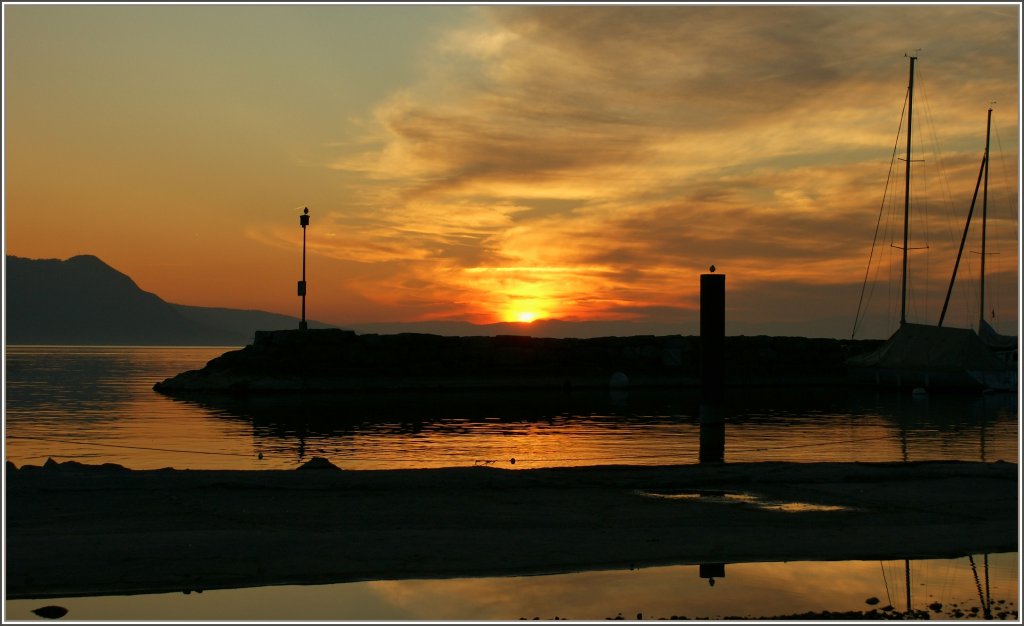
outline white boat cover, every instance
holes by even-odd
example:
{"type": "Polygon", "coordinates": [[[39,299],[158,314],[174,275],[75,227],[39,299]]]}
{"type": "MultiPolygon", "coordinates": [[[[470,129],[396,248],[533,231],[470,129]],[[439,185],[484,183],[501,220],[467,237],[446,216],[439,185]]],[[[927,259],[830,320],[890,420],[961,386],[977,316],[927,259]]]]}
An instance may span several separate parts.
{"type": "Polygon", "coordinates": [[[887,370],[903,370],[919,372],[942,372],[946,373],[1000,371],[1011,369],[1010,365],[997,357],[973,330],[906,323],[894,335],[874,352],[850,358],[847,365],[854,368],[883,368],[887,370]]]}
{"type": "Polygon", "coordinates": [[[1018,338],[1015,336],[1009,336],[1000,334],[990,325],[986,321],[982,320],[979,326],[979,335],[982,341],[989,347],[999,352],[1014,350],[1018,349],[1018,338]]]}

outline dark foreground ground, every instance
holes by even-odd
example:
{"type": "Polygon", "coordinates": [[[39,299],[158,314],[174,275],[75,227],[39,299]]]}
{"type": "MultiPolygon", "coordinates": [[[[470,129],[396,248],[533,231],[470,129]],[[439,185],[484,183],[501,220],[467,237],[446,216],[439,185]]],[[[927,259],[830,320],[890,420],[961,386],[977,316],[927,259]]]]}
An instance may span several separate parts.
{"type": "Polygon", "coordinates": [[[427,470],[345,471],[331,469],[279,471],[132,471],[116,466],[86,466],[71,462],[40,467],[6,468],[6,589],[8,599],[151,592],[364,580],[569,572],[591,568],[761,561],[938,558],[1018,550],[1018,465],[951,462],[853,464],[766,463],[648,467],[602,467],[514,470],[480,467],[427,470]]]}

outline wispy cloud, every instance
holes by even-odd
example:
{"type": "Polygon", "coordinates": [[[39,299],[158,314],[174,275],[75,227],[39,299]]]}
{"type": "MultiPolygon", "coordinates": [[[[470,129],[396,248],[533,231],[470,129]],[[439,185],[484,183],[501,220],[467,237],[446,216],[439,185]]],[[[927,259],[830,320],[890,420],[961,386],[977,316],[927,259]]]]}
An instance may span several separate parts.
{"type": "Polygon", "coordinates": [[[691,307],[696,274],[713,262],[732,275],[737,289],[766,283],[806,286],[856,283],[862,276],[904,96],[906,69],[903,53],[921,48],[924,93],[944,142],[942,146],[958,196],[969,196],[987,101],[997,97],[1011,103],[1018,90],[1016,7],[934,6],[703,7],[499,6],[480,10],[477,20],[442,38],[429,75],[379,104],[369,142],[340,154],[330,166],[361,176],[351,208],[327,218],[337,237],[319,252],[362,263],[391,263],[392,277],[373,287],[377,298],[411,297],[426,316],[462,315],[488,321],[530,308],[558,317],[612,318],[691,307]]]}

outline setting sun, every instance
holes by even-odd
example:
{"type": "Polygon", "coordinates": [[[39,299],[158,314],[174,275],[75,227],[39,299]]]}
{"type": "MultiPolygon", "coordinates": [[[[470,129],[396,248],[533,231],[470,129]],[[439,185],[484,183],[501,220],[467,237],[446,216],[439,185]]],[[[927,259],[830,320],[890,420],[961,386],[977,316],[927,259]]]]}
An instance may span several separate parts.
{"type": "Polygon", "coordinates": [[[530,323],[536,320],[537,318],[536,314],[532,312],[519,312],[516,316],[516,321],[523,323],[530,323]]]}

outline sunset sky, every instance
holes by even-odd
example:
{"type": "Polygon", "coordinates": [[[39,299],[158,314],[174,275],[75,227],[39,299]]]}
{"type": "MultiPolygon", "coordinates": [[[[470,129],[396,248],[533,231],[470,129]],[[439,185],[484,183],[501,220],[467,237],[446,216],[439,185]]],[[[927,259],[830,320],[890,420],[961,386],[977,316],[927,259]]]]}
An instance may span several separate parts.
{"type": "MultiPolygon", "coordinates": [[[[1018,301],[1020,8],[1017,4],[756,6],[45,5],[4,4],[5,244],[7,254],[40,259],[92,253],[169,302],[299,314],[302,206],[310,209],[307,316],[341,326],[369,322],[460,320],[481,323],[549,318],[630,322],[630,333],[676,325],[681,334],[697,334],[697,277],[712,264],[728,276],[728,332],[850,336],[905,103],[909,53],[919,57],[914,106],[914,205],[910,321],[936,323],[984,150],[986,109],[995,101],[989,199],[989,291],[997,329],[1016,334],[1018,301]]],[[[895,327],[888,281],[897,228],[883,210],[878,270],[865,337],[884,337],[895,327]]],[[[946,324],[976,324],[978,254],[966,252],[963,282],[946,324]]],[[[897,160],[890,186],[902,211],[903,163],[897,160]]]]}

